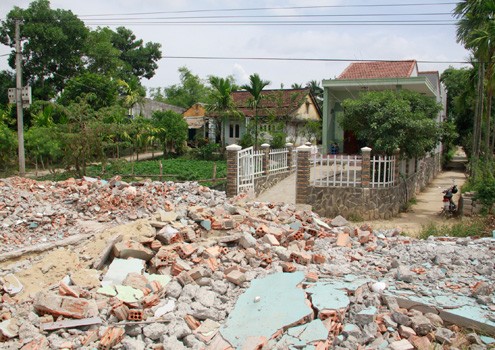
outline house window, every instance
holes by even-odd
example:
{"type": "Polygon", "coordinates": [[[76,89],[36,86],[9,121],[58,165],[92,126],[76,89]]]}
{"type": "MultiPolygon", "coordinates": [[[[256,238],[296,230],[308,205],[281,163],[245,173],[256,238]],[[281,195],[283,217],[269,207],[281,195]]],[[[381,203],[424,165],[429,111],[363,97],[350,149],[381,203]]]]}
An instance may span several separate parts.
{"type": "Polygon", "coordinates": [[[230,138],[239,138],[240,136],[240,125],[238,124],[230,124],[229,127],[229,134],[230,138]]]}

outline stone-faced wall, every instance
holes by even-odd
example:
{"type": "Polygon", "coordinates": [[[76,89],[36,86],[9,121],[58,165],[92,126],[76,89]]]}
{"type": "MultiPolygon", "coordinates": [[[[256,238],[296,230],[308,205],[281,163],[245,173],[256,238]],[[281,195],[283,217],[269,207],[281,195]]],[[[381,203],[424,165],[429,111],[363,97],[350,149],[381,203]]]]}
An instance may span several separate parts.
{"type": "Polygon", "coordinates": [[[432,180],[439,170],[438,157],[431,157],[420,163],[416,173],[406,178],[400,176],[397,186],[385,188],[341,187],[310,187],[310,193],[306,203],[312,205],[313,211],[317,212],[320,216],[332,217],[339,215],[350,218],[360,218],[364,220],[385,219],[389,219],[398,215],[401,207],[414,197],[418,189],[423,188],[432,180]]]}
{"type": "Polygon", "coordinates": [[[255,195],[258,196],[265,191],[270,188],[274,186],[281,181],[287,177],[292,174],[293,171],[286,171],[281,173],[271,174],[265,175],[254,180],[255,195]]]}

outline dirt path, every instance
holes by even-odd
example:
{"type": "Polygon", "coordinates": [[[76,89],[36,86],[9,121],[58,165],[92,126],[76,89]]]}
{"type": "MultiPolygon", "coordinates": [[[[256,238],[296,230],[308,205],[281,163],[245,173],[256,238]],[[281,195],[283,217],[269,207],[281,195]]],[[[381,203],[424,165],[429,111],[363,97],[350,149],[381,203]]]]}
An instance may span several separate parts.
{"type": "MultiPolygon", "coordinates": [[[[431,224],[438,225],[450,225],[459,221],[453,218],[448,219],[439,215],[442,208],[442,200],[443,196],[442,191],[450,186],[455,182],[459,190],[466,181],[465,170],[465,164],[467,161],[465,154],[459,150],[447,169],[443,171],[420,193],[416,195],[416,204],[412,205],[408,211],[399,215],[399,216],[389,220],[381,220],[365,221],[371,224],[374,229],[384,229],[399,228],[404,232],[411,236],[417,236],[423,228],[431,224]]],[[[460,190],[453,198],[454,202],[457,203],[460,195],[460,190]]]]}

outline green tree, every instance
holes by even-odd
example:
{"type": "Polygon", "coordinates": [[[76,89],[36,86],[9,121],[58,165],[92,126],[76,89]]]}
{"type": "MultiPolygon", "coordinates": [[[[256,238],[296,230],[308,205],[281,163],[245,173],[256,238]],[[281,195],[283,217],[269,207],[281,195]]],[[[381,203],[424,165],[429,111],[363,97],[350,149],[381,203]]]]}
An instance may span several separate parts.
{"type": "Polygon", "coordinates": [[[187,140],[188,132],[188,127],[187,123],[181,114],[171,111],[159,111],[152,114],[152,118],[154,126],[158,132],[157,131],[156,136],[160,141],[163,148],[164,154],[168,154],[171,150],[177,153],[182,153],[184,145],[187,140]]]}
{"type": "Polygon", "coordinates": [[[165,102],[172,105],[188,108],[198,102],[206,102],[210,91],[197,75],[195,75],[186,67],[179,67],[180,79],[180,84],[175,84],[171,86],[164,88],[164,93],[166,97],[165,102]]]}
{"type": "Polygon", "coordinates": [[[234,82],[233,77],[222,78],[214,76],[209,76],[209,82],[212,88],[208,98],[209,102],[207,106],[207,111],[215,116],[216,124],[216,130],[217,134],[220,133],[222,150],[225,146],[224,131],[226,120],[230,117],[240,118],[240,114],[237,110],[232,99],[231,93],[237,89],[237,87],[234,82]]]}
{"type": "Polygon", "coordinates": [[[9,124],[11,121],[10,114],[10,110],[12,105],[11,105],[5,109],[0,109],[0,169],[6,170],[17,158],[17,136],[15,132],[10,129],[9,124]]]}
{"type": "Polygon", "coordinates": [[[73,166],[78,176],[83,177],[86,173],[86,168],[89,163],[95,161],[105,161],[105,141],[108,137],[111,131],[110,127],[98,118],[96,113],[87,100],[80,100],[79,102],[70,104],[67,108],[68,119],[68,123],[58,125],[63,154],[63,159],[67,167],[73,166]]]}
{"type": "Polygon", "coordinates": [[[434,149],[440,140],[443,133],[435,120],[441,107],[434,99],[417,93],[405,90],[397,91],[382,91],[362,93],[358,99],[345,99],[342,104],[344,111],[343,116],[340,122],[344,130],[353,131],[358,139],[371,147],[376,153],[391,154],[399,147],[402,155],[408,158],[419,157],[434,149]]]}
{"type": "Polygon", "coordinates": [[[309,88],[313,96],[314,96],[319,107],[321,110],[323,107],[323,97],[324,91],[319,82],[315,80],[312,80],[308,82],[307,81],[306,88],[309,88]]]}
{"type": "Polygon", "coordinates": [[[8,89],[10,88],[14,88],[16,85],[15,78],[14,74],[8,71],[4,70],[0,72],[0,106],[5,106],[9,103],[8,94],[8,89]]]}
{"type": "Polygon", "coordinates": [[[144,43],[142,39],[136,39],[136,37],[131,30],[124,27],[118,27],[115,32],[113,32],[111,40],[114,47],[120,51],[120,60],[124,62],[123,72],[119,76],[125,80],[128,75],[131,75],[140,78],[145,78],[149,79],[153,77],[158,66],[157,62],[162,58],[161,48],[161,44],[150,42],[144,43]]]}
{"type": "Polygon", "coordinates": [[[94,110],[110,106],[116,103],[118,94],[118,82],[109,77],[100,74],[85,72],[85,73],[70,79],[67,84],[58,101],[60,103],[66,106],[79,99],[83,99],[91,103],[94,110]]]}
{"type": "Polygon", "coordinates": [[[450,67],[441,74],[441,82],[445,85],[447,92],[447,118],[455,123],[456,129],[459,137],[456,141],[457,144],[462,146],[469,156],[471,152],[473,129],[473,119],[476,99],[475,90],[476,83],[475,79],[476,71],[472,68],[465,68],[457,69],[450,67]]]}
{"type": "MultiPolygon", "coordinates": [[[[473,153],[474,159],[478,159],[481,146],[482,127],[483,113],[486,117],[484,122],[487,132],[483,143],[484,156],[492,158],[493,145],[490,141],[492,100],[493,96],[494,84],[495,62],[494,58],[495,50],[495,0],[463,0],[458,3],[454,11],[455,16],[459,19],[457,26],[457,41],[463,44],[468,49],[472,51],[474,56],[479,61],[478,79],[477,106],[475,112],[473,139],[473,153]],[[484,91],[486,87],[486,97],[484,91]]],[[[495,130],[493,136],[495,139],[495,130]]]]}
{"type": "MultiPolygon", "coordinates": [[[[0,28],[0,42],[13,48],[15,47],[15,19],[21,19],[23,23],[20,30],[23,43],[22,47],[23,61],[23,82],[33,86],[33,95],[38,98],[48,100],[63,90],[66,80],[77,75],[83,65],[82,57],[86,39],[89,32],[82,21],[70,11],[58,9],[54,10],[50,8],[49,0],[37,0],[31,2],[26,10],[16,6],[8,13],[0,28]]],[[[10,67],[15,69],[15,53],[13,50],[8,60],[10,67]]]]}
{"type": "Polygon", "coordinates": [[[259,75],[259,74],[255,73],[250,76],[250,84],[241,86],[241,88],[249,92],[252,97],[250,101],[250,106],[254,109],[255,119],[255,137],[254,141],[255,147],[258,147],[258,109],[260,105],[263,98],[262,90],[268,85],[270,84],[270,81],[262,80],[259,75]]]}
{"type": "Polygon", "coordinates": [[[98,28],[90,32],[86,41],[84,61],[86,67],[89,72],[111,76],[117,76],[123,70],[124,62],[120,59],[121,51],[113,44],[112,39],[115,33],[110,28],[106,27],[104,28],[98,28]]]}

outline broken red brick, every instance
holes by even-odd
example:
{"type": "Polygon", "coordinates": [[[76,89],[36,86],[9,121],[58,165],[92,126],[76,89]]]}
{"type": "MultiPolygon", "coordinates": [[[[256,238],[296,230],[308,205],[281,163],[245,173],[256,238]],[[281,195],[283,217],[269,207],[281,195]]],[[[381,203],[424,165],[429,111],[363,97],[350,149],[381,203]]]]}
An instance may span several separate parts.
{"type": "Polygon", "coordinates": [[[152,241],[150,246],[153,251],[157,251],[161,248],[163,244],[158,240],[154,240],[152,241]]]}
{"type": "Polygon", "coordinates": [[[211,257],[207,259],[206,258],[205,262],[212,271],[216,271],[218,269],[219,265],[218,261],[215,258],[211,257]]]}
{"type": "Polygon", "coordinates": [[[311,255],[308,254],[304,252],[294,252],[292,253],[291,254],[290,259],[295,262],[302,265],[306,265],[310,263],[311,261],[311,255]]]}
{"type": "Polygon", "coordinates": [[[120,343],[124,336],[124,329],[122,328],[113,327],[109,327],[105,332],[100,340],[100,343],[98,347],[98,350],[109,350],[116,345],[120,343]]]}
{"type": "Polygon", "coordinates": [[[182,271],[177,277],[178,282],[183,286],[193,283],[195,284],[194,280],[192,279],[186,271],[182,271]]]}
{"type": "Polygon", "coordinates": [[[318,278],[318,274],[314,272],[308,272],[305,277],[306,279],[306,281],[311,282],[317,282],[319,277],[318,278]]]}
{"type": "Polygon", "coordinates": [[[324,255],[318,254],[314,254],[313,253],[312,258],[313,263],[318,264],[322,264],[326,262],[326,259],[324,255]]]}
{"type": "Polygon", "coordinates": [[[234,270],[232,271],[231,271],[227,274],[225,276],[226,279],[231,282],[237,285],[242,285],[246,280],[245,274],[238,270],[234,270]]]}
{"type": "Polygon", "coordinates": [[[60,280],[59,287],[59,294],[62,295],[67,296],[71,296],[77,298],[79,298],[80,295],[79,294],[76,290],[67,285],[65,282],[61,281],[60,280]]]}
{"type": "Polygon", "coordinates": [[[127,306],[122,303],[122,304],[112,308],[112,312],[115,316],[115,317],[121,321],[123,320],[127,320],[129,309],[127,306]]]}
{"type": "Polygon", "coordinates": [[[213,246],[208,248],[207,248],[204,253],[206,257],[211,258],[209,257],[216,258],[221,254],[221,250],[219,246],[213,246]]]}
{"type": "Polygon", "coordinates": [[[160,300],[159,296],[156,294],[152,294],[143,298],[142,303],[143,307],[146,308],[150,308],[159,304],[160,300]]]}
{"type": "Polygon", "coordinates": [[[185,321],[188,325],[191,330],[196,330],[201,324],[194,316],[190,315],[186,315],[184,318],[185,321]]]}
{"type": "Polygon", "coordinates": [[[144,318],[144,311],[141,309],[130,309],[128,313],[127,319],[130,321],[142,321],[144,318]]]}
{"type": "Polygon", "coordinates": [[[21,350],[44,350],[49,348],[49,344],[48,340],[44,337],[40,337],[29,342],[22,347],[21,350]]]}
{"type": "Polygon", "coordinates": [[[348,233],[347,233],[342,232],[338,234],[337,237],[336,245],[340,247],[350,247],[351,245],[350,238],[348,233]]]}
{"type": "Polygon", "coordinates": [[[74,318],[84,318],[97,316],[98,312],[97,306],[94,300],[90,300],[78,298],[60,296],[52,294],[47,294],[43,292],[39,292],[34,303],[34,307],[40,314],[51,314],[55,316],[64,316],[74,318]]]}
{"type": "Polygon", "coordinates": [[[296,271],[296,269],[293,264],[292,264],[288,262],[282,262],[281,264],[283,271],[284,272],[288,272],[292,273],[292,272],[296,271]]]}
{"type": "Polygon", "coordinates": [[[189,244],[181,244],[176,247],[176,250],[178,254],[181,259],[185,259],[187,258],[194,253],[196,249],[191,245],[189,244]]]}

